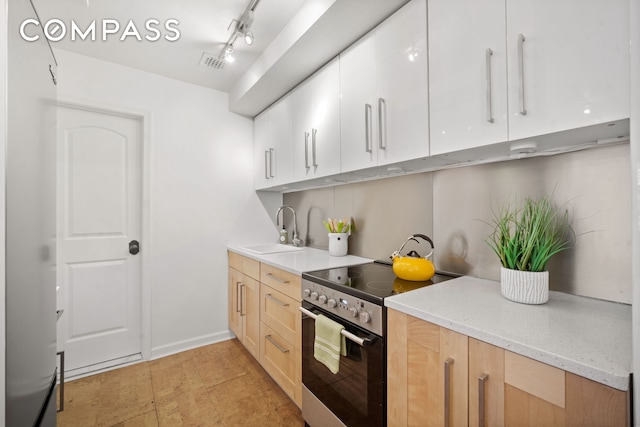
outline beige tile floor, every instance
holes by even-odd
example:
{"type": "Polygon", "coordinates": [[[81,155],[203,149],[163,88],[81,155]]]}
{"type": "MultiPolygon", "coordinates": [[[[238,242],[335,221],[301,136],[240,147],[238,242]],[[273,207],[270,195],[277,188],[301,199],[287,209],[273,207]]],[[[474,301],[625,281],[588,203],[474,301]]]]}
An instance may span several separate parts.
{"type": "Polygon", "coordinates": [[[304,424],[300,411],[296,406],[238,341],[234,339],[184,352],[163,358],[126,367],[65,383],[65,408],[57,416],[58,426],[88,427],[93,426],[119,427],[156,426],[219,426],[224,427],[247,426],[300,426],[304,424]]]}

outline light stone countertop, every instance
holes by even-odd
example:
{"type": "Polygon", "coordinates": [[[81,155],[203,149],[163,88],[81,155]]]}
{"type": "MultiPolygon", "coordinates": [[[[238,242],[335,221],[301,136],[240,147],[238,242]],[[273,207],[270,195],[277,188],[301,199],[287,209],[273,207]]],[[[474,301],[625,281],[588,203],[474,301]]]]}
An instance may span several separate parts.
{"type": "Polygon", "coordinates": [[[631,306],[557,292],[550,292],[549,301],[542,305],[526,305],[509,301],[501,295],[499,282],[464,276],[452,280],[391,297],[385,299],[385,306],[466,335],[623,391],[628,390],[632,363],[632,335],[631,306]]]}
{"type": "Polygon", "coordinates": [[[302,251],[265,254],[258,254],[254,252],[243,249],[242,246],[230,245],[228,250],[270,265],[300,276],[304,272],[349,266],[373,262],[373,259],[364,258],[350,255],[337,257],[330,256],[328,251],[308,247],[304,247],[302,251]]]}

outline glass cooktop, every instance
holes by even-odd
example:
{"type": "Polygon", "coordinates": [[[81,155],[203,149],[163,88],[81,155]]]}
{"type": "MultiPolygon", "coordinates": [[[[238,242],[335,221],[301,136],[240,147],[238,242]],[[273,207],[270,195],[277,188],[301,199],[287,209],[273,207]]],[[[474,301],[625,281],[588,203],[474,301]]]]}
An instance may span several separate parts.
{"type": "Polygon", "coordinates": [[[398,278],[395,274],[390,263],[375,261],[377,262],[348,267],[344,267],[313,271],[302,274],[302,278],[376,303],[382,304],[382,300],[386,297],[420,288],[451,279],[455,276],[438,273],[429,281],[409,281],[398,278]]]}

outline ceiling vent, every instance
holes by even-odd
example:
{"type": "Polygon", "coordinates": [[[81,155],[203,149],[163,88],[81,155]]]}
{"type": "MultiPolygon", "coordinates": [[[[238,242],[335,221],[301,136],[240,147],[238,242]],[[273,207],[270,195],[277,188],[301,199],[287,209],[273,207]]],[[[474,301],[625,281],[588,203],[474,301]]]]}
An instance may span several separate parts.
{"type": "Polygon", "coordinates": [[[216,69],[220,70],[224,68],[226,61],[215,54],[204,52],[202,55],[199,65],[203,67],[216,69]]]}

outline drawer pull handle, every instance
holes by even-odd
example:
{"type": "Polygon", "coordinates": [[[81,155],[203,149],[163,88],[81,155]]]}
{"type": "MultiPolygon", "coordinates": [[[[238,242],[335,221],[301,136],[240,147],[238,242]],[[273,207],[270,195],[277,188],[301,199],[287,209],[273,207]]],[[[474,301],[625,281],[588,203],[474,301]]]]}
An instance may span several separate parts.
{"type": "Polygon", "coordinates": [[[272,279],[280,283],[287,284],[289,283],[289,281],[285,279],[279,278],[279,277],[272,274],[272,273],[268,273],[265,275],[271,279],[272,279]]]}
{"type": "Polygon", "coordinates": [[[283,353],[285,353],[289,352],[289,349],[287,349],[278,344],[276,341],[271,338],[271,335],[266,335],[265,338],[274,345],[277,349],[283,353]]]}
{"type": "Polygon", "coordinates": [[[478,385],[479,407],[479,427],[485,427],[485,386],[487,379],[488,381],[489,375],[487,374],[482,374],[478,379],[478,385]]]}
{"type": "Polygon", "coordinates": [[[444,426],[449,427],[450,425],[450,406],[451,402],[450,395],[451,383],[450,385],[451,377],[451,366],[454,362],[454,359],[448,358],[444,363],[444,419],[444,426]]]}
{"type": "Polygon", "coordinates": [[[285,307],[289,306],[289,304],[282,301],[274,297],[270,294],[266,294],[266,297],[273,301],[279,305],[285,307]]]}

